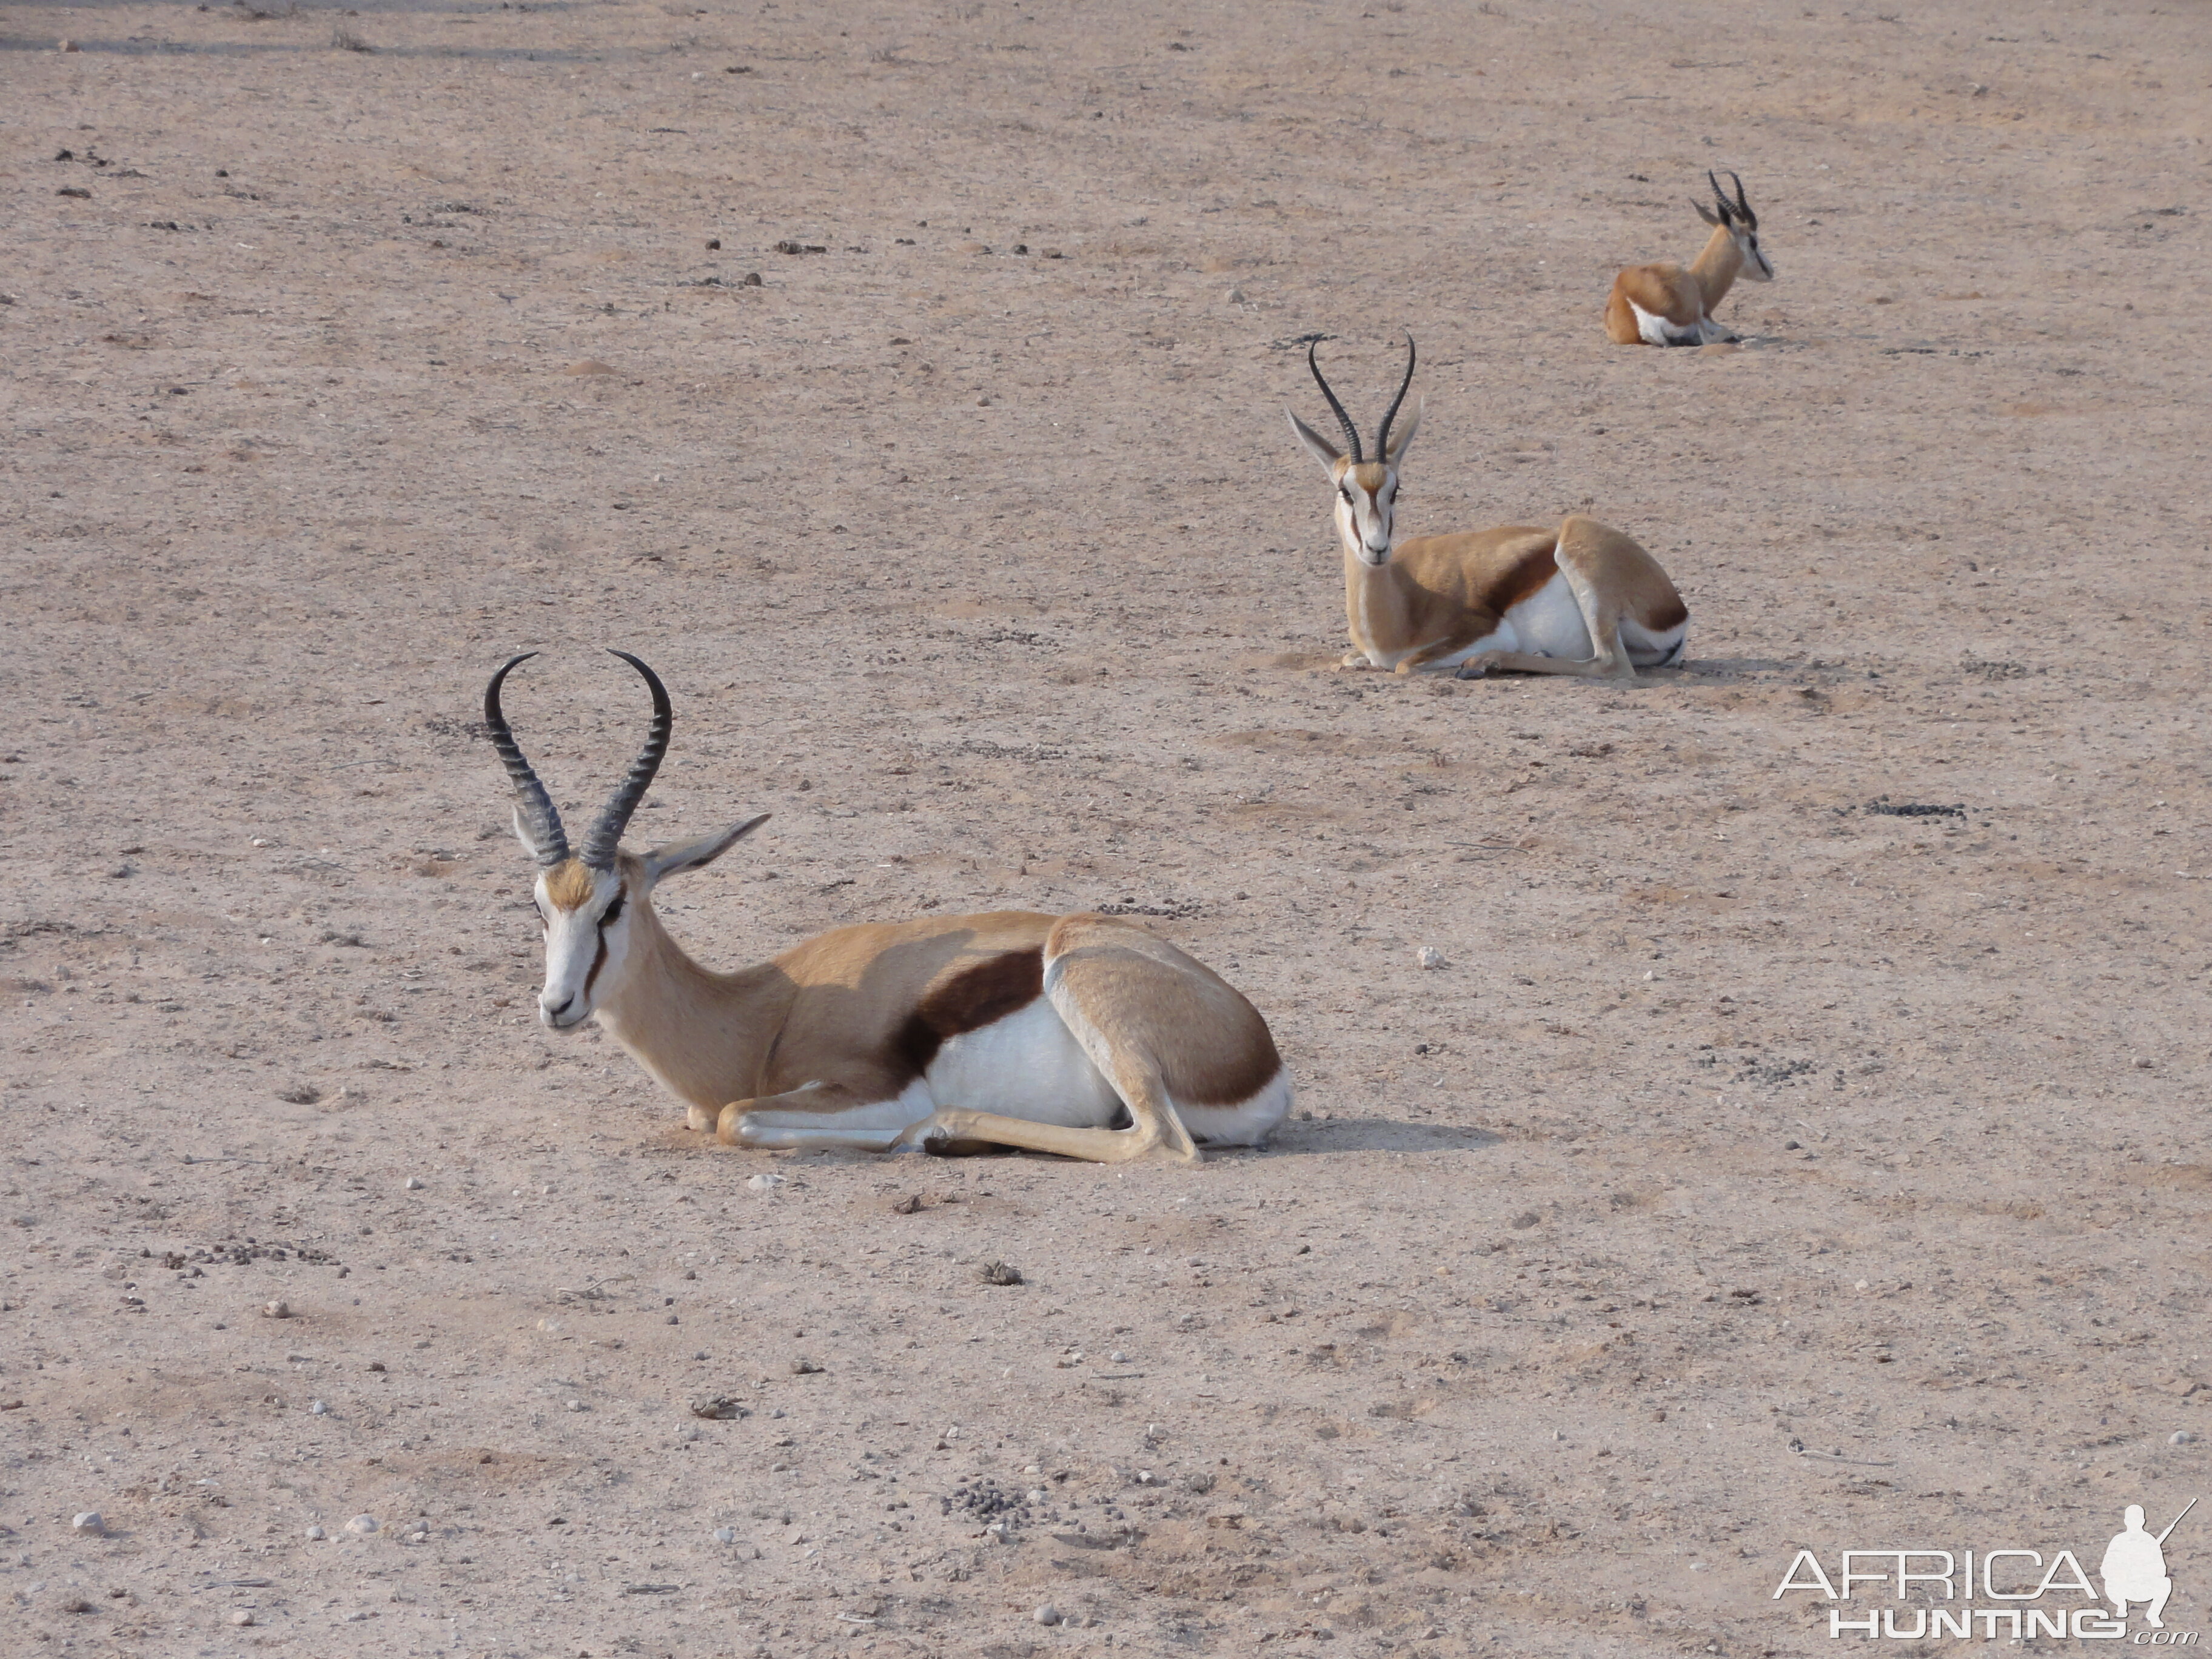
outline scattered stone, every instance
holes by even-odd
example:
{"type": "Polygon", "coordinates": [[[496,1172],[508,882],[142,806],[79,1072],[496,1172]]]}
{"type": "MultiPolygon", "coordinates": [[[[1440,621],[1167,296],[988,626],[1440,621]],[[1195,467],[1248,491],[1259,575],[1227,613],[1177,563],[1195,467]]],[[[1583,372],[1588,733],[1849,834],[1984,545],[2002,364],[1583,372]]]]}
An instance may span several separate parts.
{"type": "Polygon", "coordinates": [[[2174,1432],[2169,1437],[2169,1443],[2174,1445],[2185,1445],[2193,1443],[2197,1437],[2191,1431],[2181,1430],[2174,1432]]]}
{"type": "Polygon", "coordinates": [[[240,1609],[231,1613],[229,1622],[233,1626],[238,1627],[250,1627],[255,1624],[254,1614],[250,1610],[240,1609]]]}
{"type": "Polygon", "coordinates": [[[103,1516],[97,1511],[85,1511],[76,1515],[71,1521],[71,1530],[77,1534],[94,1537],[105,1535],[105,1524],[103,1516]]]}
{"type": "Polygon", "coordinates": [[[295,1084],[277,1091],[277,1097],[287,1103],[310,1104],[318,1103],[322,1097],[320,1091],[311,1085],[295,1084]]]}
{"type": "Polygon", "coordinates": [[[69,1613],[89,1613],[94,1611],[93,1604],[83,1597],[71,1597],[64,1600],[61,1604],[61,1611],[69,1613]]]}
{"type": "Polygon", "coordinates": [[[1109,1354],[1109,1363],[1119,1364],[1128,1363],[1128,1358],[1124,1351],[1115,1350],[1109,1354]]]}
{"type": "Polygon", "coordinates": [[[1443,952],[1433,946],[1424,946],[1418,948],[1417,959],[1419,967],[1424,969],[1441,969],[1448,966],[1448,962],[1443,952]]]}
{"type": "Polygon", "coordinates": [[[993,1261],[983,1267],[981,1272],[981,1282],[995,1285],[1014,1285],[1024,1283],[1024,1276],[1019,1270],[1001,1261],[993,1261]]]}
{"type": "Polygon", "coordinates": [[[720,238],[708,240],[705,245],[708,251],[720,251],[722,246],[720,238]]]}
{"type": "Polygon", "coordinates": [[[306,1531],[305,1536],[311,1540],[323,1540],[328,1537],[327,1532],[319,1525],[311,1525],[306,1531]]]}
{"type": "Polygon", "coordinates": [[[693,1416],[711,1420],[734,1420],[750,1414],[749,1409],[730,1396],[717,1395],[692,1401],[688,1407],[693,1416]]]}
{"type": "Polygon", "coordinates": [[[1525,1230],[1537,1226],[1540,1218],[1534,1210],[1523,1212],[1513,1218],[1510,1225],[1516,1230],[1525,1230]]]}
{"type": "Polygon", "coordinates": [[[325,1401],[319,1399],[310,1402],[309,1410],[311,1414],[319,1416],[329,1414],[329,1407],[325,1401]]]}
{"type": "Polygon", "coordinates": [[[591,359],[569,365],[562,372],[573,376],[610,375],[617,373],[612,367],[599,360],[591,359]]]}
{"type": "Polygon", "coordinates": [[[572,1413],[581,1413],[587,1409],[585,1402],[579,1399],[572,1399],[567,1402],[566,1409],[572,1413]]]}
{"type": "Polygon", "coordinates": [[[792,1374],[797,1376],[823,1374],[824,1367],[809,1357],[802,1356],[793,1359],[791,1365],[792,1374]]]}
{"type": "Polygon", "coordinates": [[[1225,297],[1230,303],[1236,304],[1249,303],[1247,294],[1239,287],[1233,287],[1229,289],[1225,297]]]}
{"type": "Polygon", "coordinates": [[[81,52],[82,47],[73,40],[64,39],[58,43],[58,51],[65,53],[81,52]]]}
{"type": "Polygon", "coordinates": [[[771,1172],[761,1172],[750,1176],[746,1183],[749,1189],[757,1192],[768,1192],[785,1183],[785,1178],[781,1175],[771,1172]]]}
{"type": "Polygon", "coordinates": [[[894,1202],[890,1207],[893,1214],[909,1215],[920,1212],[925,1206],[921,1194],[910,1194],[894,1202]]]}
{"type": "Polygon", "coordinates": [[[405,1190],[413,1191],[423,1189],[424,1184],[419,1177],[410,1175],[403,1184],[405,1190]]]}
{"type": "Polygon", "coordinates": [[[1038,1625],[1047,1626],[1058,1626],[1061,1621],[1062,1616],[1057,1607],[1049,1603],[1038,1606],[1032,1613],[1033,1620],[1038,1625]]]}
{"type": "Polygon", "coordinates": [[[1184,1483],[1188,1490],[1194,1493],[1203,1493],[1211,1491],[1215,1484],[1215,1475],[1207,1472],[1196,1472],[1186,1477],[1184,1483]]]}
{"type": "Polygon", "coordinates": [[[735,1544],[738,1535],[734,1528],[727,1527],[715,1528],[713,1534],[715,1540],[725,1545],[735,1544]]]}
{"type": "Polygon", "coordinates": [[[55,193],[60,197],[89,200],[92,193],[88,189],[77,186],[64,186],[58,188],[55,193]]]}
{"type": "Polygon", "coordinates": [[[752,271],[745,274],[740,280],[738,286],[763,286],[763,279],[759,272],[752,271]]]}
{"type": "Polygon", "coordinates": [[[374,1534],[380,1530],[380,1524],[374,1516],[361,1513],[345,1522],[345,1530],[357,1535],[374,1534]]]}
{"type": "Polygon", "coordinates": [[[275,1299],[264,1304],[261,1311],[263,1316],[273,1319],[287,1319],[293,1316],[293,1311],[286,1300],[275,1299]]]}

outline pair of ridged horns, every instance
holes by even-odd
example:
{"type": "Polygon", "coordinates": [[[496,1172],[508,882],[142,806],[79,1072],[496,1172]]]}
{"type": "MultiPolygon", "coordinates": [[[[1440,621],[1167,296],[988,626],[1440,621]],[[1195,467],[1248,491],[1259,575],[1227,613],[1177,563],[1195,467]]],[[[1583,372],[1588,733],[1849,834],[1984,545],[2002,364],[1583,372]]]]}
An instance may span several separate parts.
{"type": "MultiPolygon", "coordinates": [[[[1721,223],[1733,218],[1741,221],[1747,230],[1757,230],[1756,216],[1749,207],[1740,176],[1732,170],[1730,175],[1735,186],[1735,197],[1732,203],[1728,194],[1719,185],[1714,173],[1709,169],[1708,177],[1718,208],[1721,223]]],[[[1701,216],[1706,216],[1701,205],[1698,204],[1701,216]]]]}
{"type": "MultiPolygon", "coordinates": [[[[1345,434],[1352,463],[1361,465],[1365,460],[1359,433],[1317,365],[1318,339],[1310,344],[1309,368],[1345,434]]],[[[1389,460],[1389,434],[1414,374],[1417,351],[1409,331],[1407,336],[1408,352],[1405,374],[1396,395],[1379,425],[1375,443],[1375,459],[1381,462],[1389,460]]]]}
{"type": "MultiPolygon", "coordinates": [[[[579,856],[586,867],[611,869],[627,823],[644,797],[667,750],[672,728],[672,711],[666,689],[650,666],[635,656],[617,650],[611,652],[636,669],[650,690],[654,711],[646,742],[625,777],[595,820],[579,856]]],[[[501,685],[513,669],[538,653],[532,652],[514,656],[492,676],[484,696],[484,720],[489,735],[516,789],[522,820],[540,865],[549,868],[562,864],[572,856],[562,824],[550,795],[515,741],[501,708],[501,685]]]]}

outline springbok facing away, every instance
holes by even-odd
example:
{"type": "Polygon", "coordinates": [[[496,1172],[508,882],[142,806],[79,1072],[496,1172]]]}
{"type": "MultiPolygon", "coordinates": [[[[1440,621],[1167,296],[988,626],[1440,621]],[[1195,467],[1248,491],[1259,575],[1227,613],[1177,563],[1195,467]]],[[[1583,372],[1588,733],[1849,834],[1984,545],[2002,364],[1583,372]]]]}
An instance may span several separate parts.
{"type": "Polygon", "coordinates": [[[659,1083],[688,1103],[688,1126],[750,1147],[960,1151],[1000,1146],[1115,1164],[1158,1151],[1194,1162],[1201,1146],[1259,1146],[1291,1109],[1292,1085],[1264,1020],[1244,997],[1203,965],[1138,925],[1100,915],[1007,912],[839,927],[763,964],[725,974],[697,965],[662,927],[650,899],[660,879],[708,865],[767,820],[763,814],[697,840],[629,854],[618,845],[668,746],[673,716],[663,684],[639,658],[617,651],[648,684],[654,711],[645,746],[574,856],[551,799],[516,744],[501,708],[501,683],[531,653],[513,658],[492,677],[484,698],[485,725],[517,792],[515,832],[539,866],[534,893],[547,941],[542,1023],[563,1032],[593,1017],[659,1083]]]}
{"type": "Polygon", "coordinates": [[[1607,306],[1605,327],[1613,343],[1681,346],[1735,341],[1740,337],[1716,321],[1713,314],[1739,275],[1759,283],[1773,279],[1773,267],[1759,246],[1756,216],[1748,205],[1740,177],[1731,172],[1736,196],[1733,203],[1709,169],[1717,212],[1694,200],[1691,205],[1714,232],[1690,268],[1667,263],[1644,264],[1620,270],[1614,279],[1607,306]]]}
{"type": "Polygon", "coordinates": [[[1394,441],[1389,431],[1415,371],[1415,349],[1409,334],[1406,375],[1376,434],[1373,459],[1365,456],[1359,433],[1317,367],[1317,342],[1309,349],[1309,368],[1343,430],[1348,453],[1340,451],[1291,412],[1295,434],[1327,469],[1336,488],[1334,521],[1343,547],[1348,628],[1355,649],[1340,665],[1393,669],[1399,674],[1457,667],[1460,678],[1479,678],[1490,670],[1633,678],[1637,666],[1672,666],[1685,650],[1687,611],[1664,569],[1632,538],[1584,515],[1570,515],[1556,527],[1513,526],[1392,542],[1400,465],[1419,424],[1420,409],[1394,441]]]}

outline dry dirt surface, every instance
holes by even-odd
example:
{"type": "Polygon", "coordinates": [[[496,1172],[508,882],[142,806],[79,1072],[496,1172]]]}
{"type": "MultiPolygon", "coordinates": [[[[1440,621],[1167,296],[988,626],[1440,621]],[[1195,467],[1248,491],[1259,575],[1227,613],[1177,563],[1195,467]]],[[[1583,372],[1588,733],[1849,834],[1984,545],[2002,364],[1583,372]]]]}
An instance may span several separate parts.
{"type": "MultiPolygon", "coordinates": [[[[2207,1486],[2206,878],[2207,102],[2212,21],[2201,6],[1454,3],[421,4],[349,9],[18,4],[1,21],[6,674],[0,913],[0,1644],[10,1655],[1765,1655],[1837,1651],[1815,1596],[1771,1595],[1798,1547],[2101,1548],[2130,1501],[2163,1518],[2207,1486]],[[643,653],[675,692],[677,740],[635,842],[775,812],[756,840],[662,894],[669,924],[710,964],[757,960],[830,925],[943,910],[1122,907],[1229,974],[1267,1015],[1300,1083],[1300,1111],[1269,1149],[1193,1168],[755,1154],[712,1145],[611,1041],[537,1025],[538,938],[500,767],[471,725],[490,668],[529,648],[507,707],[574,823],[610,789],[643,731],[643,691],[605,645],[643,653]],[[1425,352],[1401,534],[1594,512],[1651,548],[1692,607],[1688,662],[1633,686],[1348,674],[1326,485],[1281,413],[1325,420],[1298,342],[1325,331],[1340,389],[1371,424],[1406,327],[1425,352]],[[1693,253],[1705,169],[1741,171],[1780,276],[1729,300],[1741,350],[1611,348],[1600,311],[1618,265],[1693,253]]],[[[2170,1543],[2175,1631],[2204,1622],[2212,1539],[2202,1510],[2170,1543]]]]}

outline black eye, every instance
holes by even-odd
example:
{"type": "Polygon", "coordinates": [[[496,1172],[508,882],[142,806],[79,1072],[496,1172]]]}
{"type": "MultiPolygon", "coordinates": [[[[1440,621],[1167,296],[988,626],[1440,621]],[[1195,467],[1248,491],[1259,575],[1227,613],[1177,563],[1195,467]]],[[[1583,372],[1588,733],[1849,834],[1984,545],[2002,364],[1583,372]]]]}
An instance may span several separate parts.
{"type": "Polygon", "coordinates": [[[1348,504],[1352,503],[1353,498],[1352,490],[1348,487],[1341,489],[1340,493],[1344,501],[1348,504]]]}
{"type": "Polygon", "coordinates": [[[614,924],[622,915],[625,896],[619,892],[599,919],[599,926],[603,929],[614,924]]]}

